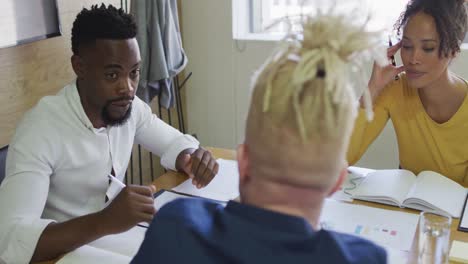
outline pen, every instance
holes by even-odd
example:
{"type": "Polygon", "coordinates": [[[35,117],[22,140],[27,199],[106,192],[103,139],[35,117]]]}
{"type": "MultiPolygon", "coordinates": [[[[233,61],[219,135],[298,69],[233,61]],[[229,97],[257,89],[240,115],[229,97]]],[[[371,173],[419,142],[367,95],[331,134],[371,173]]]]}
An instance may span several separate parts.
{"type": "Polygon", "coordinates": [[[107,175],[110,181],[109,184],[109,186],[106,192],[106,198],[105,200],[106,204],[111,202],[120,192],[120,191],[126,187],[126,185],[119,180],[119,179],[114,176],[110,174],[107,175]]]}
{"type": "Polygon", "coordinates": [[[108,174],[108,176],[111,181],[112,182],[116,184],[120,187],[123,188],[127,186],[117,178],[114,176],[110,174],[108,174]]]}
{"type": "MultiPolygon", "coordinates": [[[[391,60],[391,64],[394,66],[396,66],[395,58],[393,54],[390,58],[391,60]]],[[[389,35],[389,47],[392,47],[391,35],[390,37],[389,35]]],[[[399,79],[398,75],[396,75],[395,78],[395,80],[398,80],[399,79]]]]}

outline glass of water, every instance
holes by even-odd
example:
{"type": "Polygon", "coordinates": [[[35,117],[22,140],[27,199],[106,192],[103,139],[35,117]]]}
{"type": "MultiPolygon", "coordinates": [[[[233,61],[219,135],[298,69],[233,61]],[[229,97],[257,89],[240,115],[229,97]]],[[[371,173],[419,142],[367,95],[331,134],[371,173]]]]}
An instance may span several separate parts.
{"type": "Polygon", "coordinates": [[[452,220],[450,216],[442,213],[428,211],[430,212],[421,212],[420,216],[419,231],[419,246],[418,263],[423,264],[444,264],[448,263],[449,253],[449,245],[450,229],[452,220]]]}

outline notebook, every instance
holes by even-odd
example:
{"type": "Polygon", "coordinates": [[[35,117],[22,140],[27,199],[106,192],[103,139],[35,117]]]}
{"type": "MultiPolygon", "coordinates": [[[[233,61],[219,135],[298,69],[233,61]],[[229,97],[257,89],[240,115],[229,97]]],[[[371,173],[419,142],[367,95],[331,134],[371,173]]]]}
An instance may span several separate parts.
{"type": "Polygon", "coordinates": [[[459,218],[461,214],[467,191],[464,187],[448,178],[438,173],[430,171],[424,171],[418,174],[418,176],[407,170],[378,170],[368,174],[356,188],[348,191],[354,199],[362,200],[421,210],[432,210],[449,214],[453,217],[459,218]]]}

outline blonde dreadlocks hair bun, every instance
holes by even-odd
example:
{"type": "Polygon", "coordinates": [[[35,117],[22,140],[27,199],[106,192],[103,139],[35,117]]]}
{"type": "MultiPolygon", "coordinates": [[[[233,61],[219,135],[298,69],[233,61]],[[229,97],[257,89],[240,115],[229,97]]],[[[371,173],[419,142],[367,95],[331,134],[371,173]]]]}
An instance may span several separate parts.
{"type": "Polygon", "coordinates": [[[375,60],[380,64],[388,63],[380,32],[370,32],[366,30],[366,23],[358,25],[347,15],[333,15],[330,11],[326,13],[319,12],[314,16],[303,16],[301,21],[302,29],[301,34],[289,33],[276,50],[267,60],[253,78],[253,94],[247,122],[246,142],[253,148],[267,148],[268,152],[283,150],[279,145],[286,142],[284,135],[298,139],[295,144],[317,143],[317,154],[325,159],[327,151],[337,159],[344,158],[358,106],[358,95],[363,93],[368,118],[372,119],[372,110],[365,72],[364,65],[375,60]]]}

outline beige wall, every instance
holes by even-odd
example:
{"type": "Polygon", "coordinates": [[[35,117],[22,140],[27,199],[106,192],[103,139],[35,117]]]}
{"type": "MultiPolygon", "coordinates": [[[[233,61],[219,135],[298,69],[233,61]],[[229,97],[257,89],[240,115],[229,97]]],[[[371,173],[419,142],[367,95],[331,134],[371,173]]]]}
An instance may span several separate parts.
{"type": "Polygon", "coordinates": [[[7,145],[12,137],[17,122],[24,112],[31,108],[40,98],[46,95],[54,94],[66,84],[73,80],[74,76],[70,63],[71,50],[70,39],[71,25],[76,15],[84,6],[88,7],[95,3],[110,3],[120,7],[120,0],[106,0],[102,1],[78,0],[57,0],[58,4],[63,36],[53,38],[30,43],[14,47],[0,49],[0,146],[7,145]]]}
{"type": "MultiPolygon", "coordinates": [[[[227,0],[182,0],[183,36],[185,49],[189,57],[188,70],[195,72],[187,90],[188,125],[191,132],[197,133],[202,143],[211,146],[233,148],[243,141],[244,127],[249,101],[249,84],[252,73],[265,59],[272,50],[276,43],[269,41],[233,41],[232,36],[232,2],[227,0]]],[[[392,125],[390,121],[377,141],[373,144],[358,165],[376,168],[395,168],[398,164],[398,151],[392,125]]],[[[452,69],[468,80],[468,46],[452,65],[452,69]]]]}
{"type": "MultiPolygon", "coordinates": [[[[57,0],[62,30],[62,36],[13,47],[0,49],[0,146],[8,145],[14,132],[17,122],[26,111],[36,104],[39,99],[46,95],[54,94],[75,78],[70,62],[70,58],[72,54],[70,41],[72,24],[79,11],[84,7],[89,7],[94,4],[106,3],[120,8],[120,0],[57,0]]],[[[146,184],[150,181],[150,165],[148,152],[142,150],[142,168],[143,179],[146,184]]],[[[139,182],[139,162],[136,155],[138,151],[134,148],[133,171],[135,182],[139,182]]],[[[153,165],[156,176],[160,175],[163,171],[159,164],[159,159],[154,156],[153,165]]],[[[163,114],[163,119],[168,116],[163,114]]],[[[128,6],[131,1],[127,0],[128,6]]]]}

